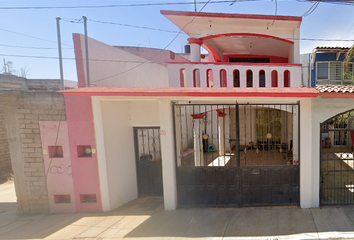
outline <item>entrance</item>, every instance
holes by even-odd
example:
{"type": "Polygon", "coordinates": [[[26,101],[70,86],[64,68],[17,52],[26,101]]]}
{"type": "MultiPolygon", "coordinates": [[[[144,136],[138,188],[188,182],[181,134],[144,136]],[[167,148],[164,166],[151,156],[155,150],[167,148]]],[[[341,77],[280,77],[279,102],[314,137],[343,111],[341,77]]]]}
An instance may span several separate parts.
{"type": "Polygon", "coordinates": [[[354,204],[354,159],[353,155],[354,139],[354,109],[346,112],[329,119],[321,124],[321,135],[320,144],[321,148],[320,153],[320,160],[321,164],[320,169],[320,193],[321,205],[333,205],[354,204]]]}
{"type": "Polygon", "coordinates": [[[160,146],[160,132],[159,127],[153,127],[141,128],[135,127],[134,130],[135,150],[136,154],[137,182],[138,180],[138,192],[139,196],[162,196],[163,192],[162,177],[162,166],[160,146]]]}
{"type": "Polygon", "coordinates": [[[282,205],[299,205],[299,189],[298,118],[299,104],[259,104],[255,105],[247,104],[211,104],[205,105],[179,104],[174,106],[174,115],[176,135],[177,169],[177,185],[178,203],[179,207],[204,206],[232,206],[236,207],[247,206],[282,205]]]}

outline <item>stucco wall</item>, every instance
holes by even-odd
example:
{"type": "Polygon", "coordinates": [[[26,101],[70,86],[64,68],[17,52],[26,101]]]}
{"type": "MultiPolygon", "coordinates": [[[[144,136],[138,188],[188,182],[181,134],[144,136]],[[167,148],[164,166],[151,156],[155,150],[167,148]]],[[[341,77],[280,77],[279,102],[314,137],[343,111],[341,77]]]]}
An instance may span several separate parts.
{"type": "Polygon", "coordinates": [[[137,187],[136,172],[134,147],[133,129],[130,125],[129,114],[129,102],[105,102],[101,102],[103,128],[104,136],[108,186],[110,207],[111,210],[120,206],[138,197],[137,187]]]}
{"type": "MultiPolygon", "coordinates": [[[[128,50],[123,47],[114,47],[103,43],[91,38],[88,38],[90,80],[91,83],[98,86],[140,87],[168,87],[168,74],[165,62],[170,61],[188,61],[176,55],[168,50],[164,51],[159,49],[137,48],[134,50],[131,46],[128,50]],[[136,70],[132,68],[139,66],[136,70]]],[[[74,34],[74,41],[78,79],[82,87],[86,80],[86,62],[82,59],[86,59],[85,50],[85,45],[84,36],[79,34],[74,34]]]]}

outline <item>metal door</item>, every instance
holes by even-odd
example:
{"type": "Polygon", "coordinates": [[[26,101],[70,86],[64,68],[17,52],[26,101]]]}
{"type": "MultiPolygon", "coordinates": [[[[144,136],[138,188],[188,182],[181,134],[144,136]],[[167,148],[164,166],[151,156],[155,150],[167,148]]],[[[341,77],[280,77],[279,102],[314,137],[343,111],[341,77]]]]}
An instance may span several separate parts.
{"type": "Polygon", "coordinates": [[[354,154],[353,150],[354,144],[354,110],[350,110],[329,119],[321,124],[320,151],[320,160],[321,164],[320,169],[320,197],[321,205],[333,205],[354,204],[354,154]]]}
{"type": "Polygon", "coordinates": [[[134,130],[135,143],[136,161],[138,188],[139,196],[158,195],[163,195],[162,176],[162,162],[160,148],[160,133],[158,127],[143,128],[139,128],[135,127],[134,130]]]}
{"type": "Polygon", "coordinates": [[[176,140],[177,164],[177,183],[178,203],[180,207],[199,206],[233,206],[238,207],[242,206],[273,205],[299,205],[299,199],[298,118],[299,105],[295,104],[279,104],[275,105],[263,104],[254,105],[228,104],[194,105],[189,104],[185,105],[175,105],[174,109],[176,140]]]}

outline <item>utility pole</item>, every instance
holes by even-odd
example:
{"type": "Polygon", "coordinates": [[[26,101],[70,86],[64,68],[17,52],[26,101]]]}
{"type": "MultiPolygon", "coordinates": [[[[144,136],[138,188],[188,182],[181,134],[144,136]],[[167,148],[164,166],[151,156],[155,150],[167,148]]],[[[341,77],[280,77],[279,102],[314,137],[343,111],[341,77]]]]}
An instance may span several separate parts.
{"type": "Polygon", "coordinates": [[[194,4],[195,12],[197,11],[196,8],[196,0],[194,0],[194,4]]]}
{"type": "Polygon", "coordinates": [[[62,90],[64,90],[64,82],[63,71],[62,54],[61,42],[60,27],[60,22],[61,18],[59,17],[56,18],[57,28],[58,44],[59,58],[60,74],[60,85],[62,90]]]}
{"type": "Polygon", "coordinates": [[[85,47],[86,63],[86,70],[87,76],[86,87],[89,87],[90,85],[89,67],[89,62],[88,47],[88,43],[87,26],[87,17],[85,16],[83,16],[84,22],[85,38],[85,47]]]}

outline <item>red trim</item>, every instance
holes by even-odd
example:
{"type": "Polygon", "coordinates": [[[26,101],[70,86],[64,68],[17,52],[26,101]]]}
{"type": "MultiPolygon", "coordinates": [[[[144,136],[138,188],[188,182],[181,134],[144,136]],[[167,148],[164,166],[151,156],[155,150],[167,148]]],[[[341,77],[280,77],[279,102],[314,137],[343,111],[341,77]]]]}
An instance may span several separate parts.
{"type": "Polygon", "coordinates": [[[262,34],[248,33],[224,33],[226,34],[209,35],[210,36],[201,37],[200,39],[204,41],[208,39],[216,38],[220,37],[231,36],[252,36],[256,37],[269,38],[285,42],[292,44],[294,44],[294,42],[289,40],[273,36],[269,35],[262,34]]]}
{"type": "Polygon", "coordinates": [[[221,62],[221,59],[220,58],[214,49],[215,48],[213,48],[208,44],[204,42],[203,43],[203,47],[207,49],[207,50],[211,52],[214,58],[217,62],[221,62]]]}
{"type": "Polygon", "coordinates": [[[72,89],[57,92],[70,96],[129,96],[142,97],[146,96],[151,97],[223,97],[278,97],[287,98],[291,97],[300,98],[316,98],[319,94],[318,90],[311,88],[229,88],[196,88],[186,87],[182,88],[178,87],[154,88],[144,87],[146,88],[132,87],[90,87],[86,88],[72,89]]]}
{"type": "Polygon", "coordinates": [[[73,32],[74,51],[75,52],[76,64],[77,71],[78,81],[79,82],[78,87],[86,87],[86,82],[84,66],[84,57],[82,53],[82,49],[80,35],[82,34],[74,33],[73,32]]]}
{"type": "Polygon", "coordinates": [[[207,62],[167,62],[165,63],[172,64],[201,64],[210,65],[214,64],[219,65],[253,65],[270,66],[302,66],[302,64],[298,64],[282,63],[239,63],[221,62],[211,62],[213,63],[207,62]]]}
{"type": "Polygon", "coordinates": [[[195,38],[189,38],[187,39],[190,44],[198,44],[200,47],[203,43],[203,41],[199,39],[195,38]]]}
{"type": "Polygon", "coordinates": [[[220,13],[200,12],[179,11],[163,10],[159,12],[163,15],[167,15],[188,16],[208,17],[229,18],[240,18],[255,19],[276,20],[297,21],[302,21],[302,17],[292,16],[286,16],[276,15],[278,16],[270,15],[266,15],[246,14],[238,14],[220,13]]]}
{"type": "Polygon", "coordinates": [[[354,98],[354,94],[352,93],[344,93],[328,92],[324,92],[319,94],[322,98],[354,98]]]}
{"type": "Polygon", "coordinates": [[[203,119],[204,115],[205,117],[205,112],[204,114],[202,113],[200,114],[192,114],[190,115],[194,118],[192,119],[203,119]]]}

